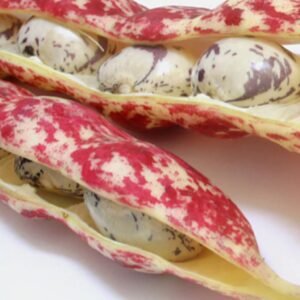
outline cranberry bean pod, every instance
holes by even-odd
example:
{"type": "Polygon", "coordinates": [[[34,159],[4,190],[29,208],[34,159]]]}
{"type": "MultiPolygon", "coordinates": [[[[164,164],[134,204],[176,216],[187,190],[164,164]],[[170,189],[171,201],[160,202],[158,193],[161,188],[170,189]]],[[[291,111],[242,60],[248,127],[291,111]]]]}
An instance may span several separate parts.
{"type": "MultiPolygon", "coordinates": [[[[64,47],[51,56],[46,50],[56,44],[56,38],[50,38],[45,43],[43,54],[30,57],[18,53],[19,48],[14,52],[11,46],[0,46],[0,63],[1,71],[44,89],[58,91],[96,108],[102,113],[111,117],[118,121],[146,129],[174,125],[178,125],[208,135],[218,137],[241,137],[249,134],[258,136],[279,144],[291,151],[300,152],[300,141],[299,116],[296,112],[300,111],[298,74],[299,70],[299,57],[281,48],[282,43],[299,43],[300,20],[298,7],[296,1],[284,0],[263,3],[259,0],[227,1],[214,9],[179,7],[165,7],[149,9],[131,0],[115,1],[89,0],[84,2],[75,0],[59,1],[16,1],[0,0],[0,9],[4,30],[10,14],[17,13],[21,16],[30,14],[42,22],[51,22],[56,26],[70,31],[82,41],[88,41],[88,51],[77,51],[79,61],[68,61],[69,66],[64,65],[64,60],[70,59],[67,39],[62,41],[64,47]],[[226,44],[225,38],[236,38],[242,36],[247,39],[251,38],[258,45],[269,43],[266,49],[271,56],[266,53],[267,68],[259,68],[262,52],[257,48],[248,58],[254,59],[255,69],[251,68],[251,62],[243,63],[243,75],[234,68],[227,68],[229,73],[224,75],[227,79],[224,86],[219,87],[219,73],[201,68],[197,71],[198,64],[194,64],[193,73],[188,65],[198,60],[204,62],[203,55],[215,43],[226,44]],[[176,65],[171,60],[159,58],[154,54],[161,47],[171,53],[174,47],[180,52],[182,62],[187,61],[182,66],[182,72],[176,73],[176,65]],[[151,47],[152,55],[144,51],[145,70],[140,74],[135,71],[139,62],[134,61],[137,51],[151,47]],[[161,80],[154,68],[160,64],[169,65],[170,73],[161,80]],[[195,83],[195,76],[199,79],[204,69],[210,78],[204,88],[195,83]],[[91,67],[88,61],[94,57],[96,49],[104,49],[103,57],[92,61],[96,63],[91,67]],[[232,78],[242,78],[236,91],[231,89],[232,78]],[[115,74],[111,80],[107,80],[116,68],[115,61],[123,71],[115,74]],[[212,92],[208,82],[218,82],[217,87],[212,92]],[[116,58],[129,53],[122,62],[116,58]],[[280,57],[273,60],[273,53],[277,53],[280,57]],[[263,84],[254,83],[264,78],[263,84]],[[124,75],[130,82],[124,82],[124,75]]],[[[36,38],[33,34],[29,49],[37,51],[32,45],[36,38]]],[[[222,54],[217,60],[223,61],[222,54]]],[[[211,67],[215,64],[206,63],[211,67]]],[[[19,24],[19,20],[12,23],[19,24]]]]}
{"type": "Polygon", "coordinates": [[[87,217],[83,203],[75,205],[58,196],[47,198],[17,179],[14,170],[14,160],[9,156],[0,161],[0,199],[19,213],[28,217],[51,218],[62,221],[91,246],[107,257],[139,271],[158,273],[169,273],[188,279],[237,298],[280,299],[297,299],[299,292],[298,288],[284,281],[271,271],[260,255],[252,228],[240,210],[217,188],[210,183],[208,179],[177,157],[148,143],[142,142],[117,129],[92,110],[75,102],[53,97],[40,96],[36,97],[9,82],[1,81],[0,112],[0,147],[15,155],[24,157],[54,170],[100,196],[150,216],[188,236],[202,245],[205,249],[192,264],[176,264],[138,248],[107,239],[96,230],[92,220],[87,217]],[[226,278],[219,272],[220,268],[226,271],[226,278]],[[195,269],[195,263],[200,265],[195,269]]]}

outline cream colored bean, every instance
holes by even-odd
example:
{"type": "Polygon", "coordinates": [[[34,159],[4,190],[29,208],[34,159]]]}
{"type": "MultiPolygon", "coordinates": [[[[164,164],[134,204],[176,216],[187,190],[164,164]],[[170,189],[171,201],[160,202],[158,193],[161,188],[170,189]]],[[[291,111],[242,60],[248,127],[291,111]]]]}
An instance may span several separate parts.
{"type": "Polygon", "coordinates": [[[131,46],[124,49],[104,62],[98,72],[98,78],[101,90],[110,92],[123,94],[130,93],[151,93],[164,95],[181,96],[188,96],[192,94],[191,85],[191,74],[192,68],[196,60],[193,56],[185,52],[183,49],[179,48],[160,46],[131,46]]]}
{"type": "Polygon", "coordinates": [[[22,157],[17,157],[15,160],[15,171],[19,178],[33,186],[40,188],[59,194],[65,195],[69,195],[75,197],[82,197],[83,193],[81,186],[75,182],[67,178],[56,171],[22,157]]]}
{"type": "Polygon", "coordinates": [[[193,70],[192,81],[194,95],[202,93],[206,94],[213,98],[218,99],[237,106],[244,107],[248,107],[271,103],[286,102],[293,98],[299,91],[300,75],[298,65],[294,56],[279,45],[270,42],[252,38],[228,38],[217,42],[210,47],[199,60],[193,70]]]}
{"type": "Polygon", "coordinates": [[[45,64],[59,71],[74,74],[91,74],[96,73],[107,51],[108,43],[106,39],[75,32],[68,28],[46,20],[38,18],[32,18],[21,27],[18,37],[18,45],[21,53],[28,56],[36,56],[45,64]]]}
{"type": "Polygon", "coordinates": [[[170,261],[183,261],[191,259],[199,255],[202,249],[201,245],[189,237],[145,214],[117,204],[108,199],[100,198],[97,194],[85,190],[84,195],[85,202],[94,221],[102,234],[114,240],[134,246],[156,254],[170,261]]]}

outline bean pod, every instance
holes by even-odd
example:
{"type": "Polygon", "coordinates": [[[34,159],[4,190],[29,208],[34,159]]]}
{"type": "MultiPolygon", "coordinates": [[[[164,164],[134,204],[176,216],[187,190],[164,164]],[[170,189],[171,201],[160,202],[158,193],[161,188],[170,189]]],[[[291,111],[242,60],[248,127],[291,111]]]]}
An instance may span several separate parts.
{"type": "Polygon", "coordinates": [[[299,116],[294,112],[300,109],[299,96],[299,57],[281,47],[283,43],[299,43],[300,21],[299,9],[296,2],[291,0],[272,1],[262,5],[260,0],[227,1],[214,9],[179,7],[165,7],[149,9],[132,1],[123,1],[121,6],[112,1],[90,0],[84,2],[71,0],[63,1],[48,0],[46,5],[39,1],[0,0],[1,19],[0,24],[5,36],[8,28],[14,42],[17,35],[17,45],[13,42],[11,47],[0,45],[0,66],[2,71],[21,80],[49,90],[55,90],[95,107],[104,114],[116,120],[145,129],[174,125],[196,130],[207,135],[219,137],[238,137],[253,134],[277,143],[289,150],[299,152],[300,146],[299,116]],[[33,16],[30,20],[21,21],[10,15],[15,13],[33,16]]]}
{"type": "MultiPolygon", "coordinates": [[[[193,281],[237,298],[286,299],[298,299],[299,289],[280,278],[267,266],[259,252],[256,240],[251,226],[237,206],[206,178],[177,157],[148,143],[139,141],[111,125],[93,110],[74,102],[58,98],[42,96],[35,97],[25,90],[1,80],[0,115],[0,147],[11,153],[0,160],[0,200],[21,214],[28,217],[51,218],[61,221],[81,237],[92,247],[107,257],[139,271],[155,273],[170,273],[193,281]],[[158,232],[167,229],[171,236],[184,236],[195,244],[188,242],[189,246],[201,245],[202,250],[193,259],[186,257],[184,263],[173,263],[171,258],[137,244],[130,245],[130,241],[115,241],[102,233],[102,228],[107,225],[121,235],[120,229],[109,224],[99,225],[100,230],[94,224],[104,220],[109,221],[108,215],[104,217],[94,209],[90,215],[83,200],[78,202],[77,198],[54,195],[49,191],[39,192],[39,186],[28,188],[28,183],[20,179],[20,167],[15,168],[16,156],[25,158],[37,164],[56,172],[87,190],[86,202],[92,202],[96,199],[105,199],[104,206],[98,203],[100,209],[112,209],[113,215],[121,217],[120,212],[136,212],[137,225],[148,226],[149,222],[139,222],[143,215],[162,224],[158,232]],[[114,206],[119,205],[118,211],[114,206]]],[[[135,230],[125,219],[121,221],[128,225],[127,230],[135,230]]],[[[47,185],[43,180],[43,185],[47,190],[47,185]]]]}

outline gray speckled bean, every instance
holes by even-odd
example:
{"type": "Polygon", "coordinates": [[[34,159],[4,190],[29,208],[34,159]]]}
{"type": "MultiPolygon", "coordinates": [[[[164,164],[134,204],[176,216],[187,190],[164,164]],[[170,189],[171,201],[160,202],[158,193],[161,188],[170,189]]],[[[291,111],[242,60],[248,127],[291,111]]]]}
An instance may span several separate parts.
{"type": "Polygon", "coordinates": [[[300,75],[298,65],[293,55],[279,45],[258,39],[252,38],[229,38],[218,41],[209,48],[199,60],[193,70],[192,81],[193,91],[194,95],[202,93],[206,94],[212,97],[240,107],[248,107],[276,102],[286,102],[293,98],[294,95],[299,92],[300,75]]]}
{"type": "Polygon", "coordinates": [[[0,46],[3,46],[8,44],[12,44],[16,43],[19,29],[20,29],[21,25],[22,24],[20,20],[12,16],[6,15],[1,15],[0,22],[0,46]]]}
{"type": "Polygon", "coordinates": [[[202,251],[202,246],[198,243],[185,235],[158,221],[150,217],[145,214],[117,204],[107,199],[101,198],[94,193],[89,191],[85,191],[84,196],[85,202],[94,221],[103,235],[117,241],[131,245],[159,255],[170,261],[183,261],[191,259],[197,256],[202,251]]]}
{"type": "Polygon", "coordinates": [[[74,74],[94,74],[98,69],[106,53],[108,45],[108,41],[104,38],[99,38],[77,33],[70,29],[44,19],[32,18],[21,27],[18,37],[18,46],[21,53],[27,56],[36,56],[45,64],[59,71],[74,74]]]}
{"type": "Polygon", "coordinates": [[[125,48],[115,55],[107,59],[100,68],[98,72],[98,78],[101,90],[113,93],[141,93],[141,92],[165,95],[182,96],[188,96],[192,94],[191,83],[191,70],[196,61],[194,57],[180,48],[157,46],[132,46],[125,48]]]}
{"type": "Polygon", "coordinates": [[[31,161],[25,158],[21,157],[16,157],[15,162],[15,171],[19,178],[33,186],[40,188],[59,194],[65,195],[69,195],[75,197],[82,197],[83,191],[80,185],[57,172],[37,163],[31,161]]]}

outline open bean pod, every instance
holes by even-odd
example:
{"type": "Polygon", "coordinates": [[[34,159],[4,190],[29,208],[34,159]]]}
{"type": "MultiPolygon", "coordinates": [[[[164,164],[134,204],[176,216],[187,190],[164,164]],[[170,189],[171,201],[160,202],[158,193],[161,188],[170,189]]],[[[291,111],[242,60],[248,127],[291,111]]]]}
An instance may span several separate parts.
{"type": "MultiPolygon", "coordinates": [[[[61,221],[82,238],[92,247],[107,257],[137,271],[153,273],[169,273],[192,281],[233,297],[247,299],[300,299],[300,287],[290,284],[277,276],[266,264],[260,254],[252,228],[240,210],[219,189],[215,187],[202,175],[177,157],[150,144],[139,141],[115,128],[94,111],[75,102],[53,97],[29,95],[29,92],[5,81],[0,81],[0,147],[11,154],[0,159],[0,200],[25,217],[50,218],[61,221]],[[105,209],[105,205],[112,210],[119,209],[113,216],[123,217],[119,211],[125,211],[125,220],[130,210],[131,214],[131,236],[143,228],[148,230],[156,222],[170,237],[164,243],[176,243],[176,238],[190,252],[196,249],[197,253],[183,257],[178,261],[175,256],[181,255],[181,247],[174,249],[174,257],[169,258],[155,250],[120,240],[117,231],[114,235],[104,233],[110,230],[120,230],[110,227],[105,229],[100,223],[105,221],[97,209],[105,209]],[[80,197],[80,192],[72,196],[66,186],[73,190],[80,186],[85,192],[85,202],[80,197]],[[54,171],[56,178],[61,178],[58,184],[53,181],[50,190],[45,181],[49,182],[54,171]],[[76,187],[68,185],[70,182],[77,183],[76,187]],[[39,170],[31,168],[39,166],[39,170]]],[[[160,229],[146,241],[154,242],[160,229]]]]}
{"type": "Polygon", "coordinates": [[[36,1],[0,0],[1,23],[0,70],[21,80],[49,90],[55,90],[98,108],[102,113],[120,121],[144,128],[154,128],[175,124],[217,137],[237,137],[252,134],[274,141],[289,150],[299,152],[300,147],[299,110],[300,68],[299,57],[286,50],[281,43],[298,43],[300,28],[298,2],[290,0],[269,1],[251,0],[238,1],[230,0],[214,9],[179,7],[167,7],[148,9],[132,1],[71,0],[63,1],[36,1]],[[21,20],[11,16],[16,14],[21,20]],[[27,20],[29,14],[34,17],[27,20]]]}

